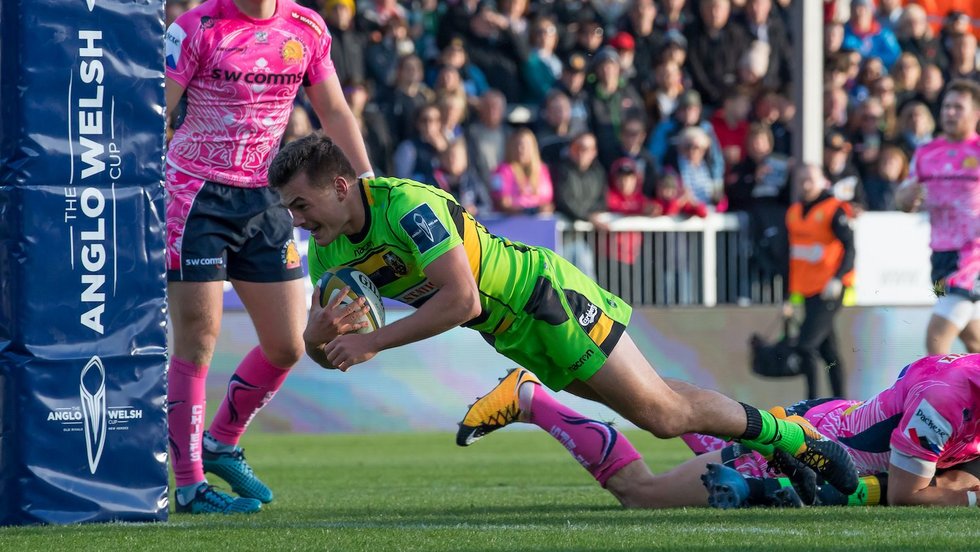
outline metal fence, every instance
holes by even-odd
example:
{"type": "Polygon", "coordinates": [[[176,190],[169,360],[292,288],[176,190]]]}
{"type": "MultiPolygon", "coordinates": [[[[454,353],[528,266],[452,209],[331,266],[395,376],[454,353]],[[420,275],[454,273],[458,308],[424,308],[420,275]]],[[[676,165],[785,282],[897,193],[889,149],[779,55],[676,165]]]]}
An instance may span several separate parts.
{"type": "Polygon", "coordinates": [[[609,219],[608,228],[597,229],[587,222],[558,222],[557,250],[603,286],[635,305],[688,306],[726,304],[773,304],[783,301],[783,277],[766,275],[752,259],[753,245],[744,215],[726,214],[712,214],[705,218],[675,219],[671,217],[628,217],[609,219]]]}

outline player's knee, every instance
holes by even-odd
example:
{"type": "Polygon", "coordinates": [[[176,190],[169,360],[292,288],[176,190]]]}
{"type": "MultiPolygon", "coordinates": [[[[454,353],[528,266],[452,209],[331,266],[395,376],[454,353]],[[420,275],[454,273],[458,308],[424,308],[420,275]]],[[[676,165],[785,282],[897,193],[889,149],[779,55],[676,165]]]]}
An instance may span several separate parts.
{"type": "Polygon", "coordinates": [[[669,411],[661,409],[650,409],[641,414],[638,420],[633,420],[638,426],[659,438],[666,439],[680,436],[688,430],[688,424],[685,418],[669,411]]]}
{"type": "Polygon", "coordinates": [[[269,362],[275,366],[286,369],[290,368],[299,362],[305,353],[305,349],[303,343],[296,343],[292,344],[286,344],[275,347],[271,347],[267,349],[262,349],[269,362]]]}

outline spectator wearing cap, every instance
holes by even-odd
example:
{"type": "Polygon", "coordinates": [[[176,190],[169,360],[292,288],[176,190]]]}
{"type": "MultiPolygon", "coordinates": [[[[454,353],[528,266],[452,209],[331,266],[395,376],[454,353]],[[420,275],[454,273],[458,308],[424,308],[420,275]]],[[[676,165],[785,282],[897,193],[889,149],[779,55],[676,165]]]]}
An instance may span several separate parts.
{"type": "Polygon", "coordinates": [[[483,71],[490,86],[502,92],[510,103],[518,103],[522,101],[525,88],[521,70],[524,61],[527,57],[529,46],[524,35],[512,28],[509,19],[493,9],[490,3],[481,3],[474,16],[470,19],[468,32],[464,37],[465,48],[469,54],[471,61],[483,71]]]}
{"type": "Polygon", "coordinates": [[[562,64],[555,52],[558,42],[558,28],[554,21],[547,17],[542,17],[534,21],[531,28],[531,49],[530,54],[523,65],[523,75],[527,84],[526,97],[527,101],[536,106],[542,103],[561,76],[562,64]]]}
{"type": "Polygon", "coordinates": [[[720,181],[724,174],[724,160],[722,151],[710,122],[701,119],[703,111],[700,95],[695,90],[688,90],[681,95],[676,108],[672,116],[659,124],[655,128],[649,143],[648,149],[657,163],[656,170],[660,172],[668,158],[676,158],[678,144],[677,138],[680,133],[687,128],[694,127],[702,129],[709,137],[710,145],[707,157],[712,176],[720,181]]]}
{"type": "Polygon", "coordinates": [[[604,166],[610,166],[620,152],[619,130],[623,122],[631,117],[645,122],[644,104],[636,91],[621,79],[619,55],[610,47],[605,47],[595,56],[594,65],[595,82],[590,91],[590,127],[596,135],[599,146],[599,157],[604,166]]]}
{"type": "Polygon", "coordinates": [[[434,99],[434,94],[423,82],[423,69],[421,60],[416,55],[407,55],[399,58],[396,68],[394,87],[387,96],[379,98],[389,118],[390,126],[395,143],[399,143],[411,137],[416,128],[416,111],[434,99]]]}
{"type": "Polygon", "coordinates": [[[614,48],[619,57],[621,79],[628,83],[632,84],[636,76],[635,57],[635,39],[628,33],[620,31],[609,41],[609,46],[614,48]]]}
{"type": "Polygon", "coordinates": [[[656,14],[654,25],[662,34],[671,31],[683,32],[692,21],[686,8],[686,0],[664,0],[661,4],[662,9],[656,14]]]}
{"type": "Polygon", "coordinates": [[[635,42],[633,63],[639,74],[643,75],[653,67],[663,42],[663,33],[656,29],[654,24],[657,14],[656,2],[652,0],[635,0],[627,13],[620,21],[618,25],[619,30],[632,36],[635,42]]]}
{"type": "Polygon", "coordinates": [[[685,30],[688,46],[687,66],[692,78],[694,88],[700,92],[705,103],[713,108],[721,105],[725,91],[736,84],[738,63],[741,56],[749,46],[750,41],[743,29],[730,21],[731,0],[701,0],[700,5],[700,19],[685,30]]]}
{"type": "Polygon", "coordinates": [[[368,156],[372,161],[373,166],[383,174],[392,174],[393,168],[393,152],[395,145],[386,118],[376,103],[370,101],[370,93],[366,85],[362,83],[351,83],[344,88],[345,96],[361,132],[367,150],[368,156]]]}
{"type": "Polygon", "coordinates": [[[696,201],[709,205],[716,205],[721,200],[723,192],[723,178],[712,173],[708,158],[711,142],[709,135],[701,128],[695,126],[685,128],[677,137],[678,144],[675,155],[669,157],[665,163],[664,172],[673,171],[679,175],[683,184],[691,193],[696,201]]]}
{"type": "Polygon", "coordinates": [[[566,55],[568,57],[574,54],[579,54],[585,57],[585,59],[591,59],[599,50],[602,46],[605,36],[604,29],[600,21],[597,13],[592,8],[588,8],[581,11],[576,22],[573,27],[575,31],[574,35],[575,39],[566,55]]]}
{"type": "Polygon", "coordinates": [[[562,158],[569,143],[575,135],[571,131],[571,102],[564,93],[557,89],[550,92],[539,114],[538,119],[534,127],[534,131],[538,141],[542,159],[554,173],[555,169],[562,158]]]}
{"type": "Polygon", "coordinates": [[[944,77],[947,83],[957,79],[965,79],[980,83],[980,72],[977,68],[977,37],[970,32],[966,32],[950,36],[948,50],[950,62],[944,77]]]}
{"type": "Polygon", "coordinates": [[[549,214],[554,211],[553,188],[550,172],[545,164],[541,161],[536,138],[529,128],[521,128],[510,135],[507,142],[504,160],[497,169],[491,181],[491,188],[498,210],[507,214],[549,214]]]}
{"type": "Polygon", "coordinates": [[[365,77],[365,37],[353,27],[355,11],[355,5],[353,0],[327,0],[324,4],[323,16],[329,28],[332,39],[330,50],[332,59],[340,82],[345,83],[356,81],[363,81],[365,77]]]}
{"type": "Polygon", "coordinates": [[[646,128],[642,121],[635,119],[628,119],[621,125],[619,140],[621,147],[620,158],[627,158],[632,160],[639,171],[643,176],[641,180],[642,189],[648,196],[652,197],[657,181],[656,163],[645,146],[647,135],[646,128]]]}
{"type": "Polygon", "coordinates": [[[824,175],[828,182],[833,195],[844,201],[854,201],[863,205],[863,188],[860,174],[851,160],[852,146],[843,133],[837,130],[831,130],[825,135],[824,144],[824,175]]]}
{"type": "Polygon", "coordinates": [[[886,67],[891,67],[897,59],[901,52],[900,45],[891,30],[882,27],[875,17],[875,7],[874,0],[851,0],[852,13],[850,20],[845,26],[844,48],[858,51],[864,59],[872,57],[880,58],[886,67]]]}
{"type": "Polygon", "coordinates": [[[687,47],[688,45],[686,37],[680,31],[672,30],[665,33],[659,58],[661,60],[669,60],[675,62],[684,70],[687,60],[687,47]]]}
{"type": "Polygon", "coordinates": [[[895,31],[900,49],[915,56],[923,67],[927,63],[937,64],[942,70],[949,64],[946,54],[939,41],[933,35],[925,9],[916,4],[909,4],[904,8],[895,31]]]}
{"type": "Polygon", "coordinates": [[[748,0],[743,11],[736,21],[752,39],[769,45],[771,54],[768,60],[767,69],[761,81],[764,88],[785,92],[792,81],[791,64],[793,48],[781,17],[773,12],[773,0],[748,0]]]}
{"type": "Polygon", "coordinates": [[[943,20],[940,30],[939,41],[940,46],[945,52],[948,59],[951,58],[951,54],[952,38],[959,35],[972,32],[972,21],[969,15],[962,11],[957,9],[950,9],[943,20]]]}
{"type": "Polygon", "coordinates": [[[477,108],[477,120],[470,123],[467,133],[470,150],[470,160],[480,178],[485,182],[489,182],[493,173],[503,160],[508,136],[508,130],[505,124],[505,120],[507,109],[507,101],[503,94],[495,90],[490,90],[481,98],[477,108]]]}
{"type": "Polygon", "coordinates": [[[571,114],[570,133],[574,135],[589,130],[589,94],[585,87],[587,76],[587,62],[585,57],[580,54],[572,54],[568,59],[563,69],[561,77],[556,87],[568,97],[571,103],[571,114]]]}

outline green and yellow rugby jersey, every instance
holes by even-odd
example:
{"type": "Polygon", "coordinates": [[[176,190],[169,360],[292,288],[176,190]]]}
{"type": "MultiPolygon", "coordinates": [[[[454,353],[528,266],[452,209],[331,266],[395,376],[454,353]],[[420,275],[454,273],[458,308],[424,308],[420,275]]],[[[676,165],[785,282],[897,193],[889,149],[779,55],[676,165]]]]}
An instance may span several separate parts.
{"type": "Polygon", "coordinates": [[[308,258],[311,279],[315,284],[326,269],[347,265],[368,275],[384,297],[397,300],[418,308],[438,290],[422,272],[431,262],[457,245],[463,245],[480,292],[482,313],[466,325],[484,333],[497,334],[507,329],[526,303],[540,271],[540,259],[537,248],[514,242],[491,234],[479,223],[448,193],[436,187],[405,179],[381,177],[361,180],[362,199],[365,205],[365,226],[357,236],[341,235],[325,248],[310,240],[308,258]]]}

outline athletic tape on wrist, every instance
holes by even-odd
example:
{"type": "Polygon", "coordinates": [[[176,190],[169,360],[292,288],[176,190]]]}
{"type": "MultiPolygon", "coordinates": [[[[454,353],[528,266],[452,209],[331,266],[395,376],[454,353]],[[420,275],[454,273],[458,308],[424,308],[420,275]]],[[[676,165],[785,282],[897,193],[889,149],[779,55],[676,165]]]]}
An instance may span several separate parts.
{"type": "Polygon", "coordinates": [[[977,493],[974,491],[967,491],[968,506],[973,507],[977,506],[977,493]]]}
{"type": "Polygon", "coordinates": [[[376,174],[372,171],[367,171],[358,176],[359,180],[367,178],[375,178],[376,174]]]}

